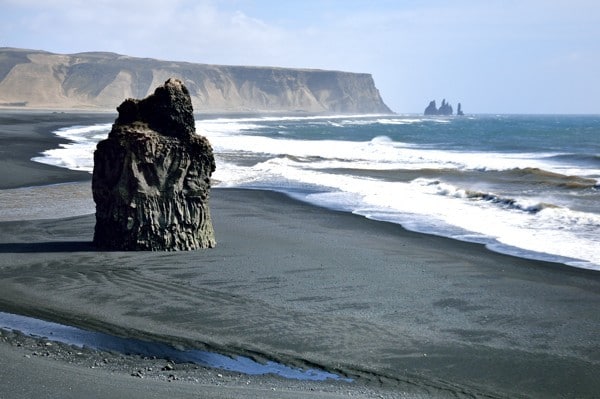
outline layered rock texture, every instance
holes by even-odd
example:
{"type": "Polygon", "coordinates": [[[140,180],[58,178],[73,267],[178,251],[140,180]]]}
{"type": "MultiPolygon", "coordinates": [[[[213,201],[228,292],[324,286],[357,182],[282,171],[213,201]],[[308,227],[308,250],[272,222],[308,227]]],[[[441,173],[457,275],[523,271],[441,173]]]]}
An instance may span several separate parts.
{"type": "Polygon", "coordinates": [[[62,55],[39,51],[8,48],[0,48],[0,106],[21,106],[26,108],[79,109],[111,109],[125,98],[143,98],[150,94],[153,89],[172,76],[180,79],[188,88],[194,109],[204,112],[289,112],[330,113],[391,113],[390,109],[384,104],[370,74],[320,70],[239,66],[225,66],[164,61],[144,58],[136,58],[110,53],[85,53],[62,55]]]}
{"type": "Polygon", "coordinates": [[[191,99],[188,91],[180,80],[170,79],[162,86],[157,88],[153,94],[142,100],[127,99],[117,109],[119,114],[107,139],[98,143],[94,156],[94,167],[92,181],[93,198],[96,204],[96,220],[94,244],[102,249],[119,250],[190,250],[215,246],[216,242],[208,205],[211,175],[216,168],[211,146],[206,138],[195,134],[195,125],[191,99]]]}

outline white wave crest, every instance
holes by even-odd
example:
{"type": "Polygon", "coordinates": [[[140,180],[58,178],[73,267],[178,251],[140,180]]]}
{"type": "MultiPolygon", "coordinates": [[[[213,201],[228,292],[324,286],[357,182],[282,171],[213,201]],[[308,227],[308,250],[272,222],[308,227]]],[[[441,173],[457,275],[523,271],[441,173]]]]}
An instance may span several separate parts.
{"type": "Polygon", "coordinates": [[[111,128],[111,124],[97,124],[89,126],[77,126],[62,128],[54,132],[59,137],[69,140],[70,142],[65,144],[61,144],[58,148],[44,151],[41,155],[32,159],[34,161],[75,170],[93,172],[93,154],[97,143],[102,139],[106,138],[111,128]]]}
{"type": "Polygon", "coordinates": [[[409,183],[399,182],[389,182],[349,175],[331,174],[317,170],[288,157],[276,157],[249,167],[229,166],[235,169],[226,172],[237,179],[227,185],[269,188],[287,192],[306,192],[301,199],[323,206],[351,212],[373,218],[401,224],[414,230],[489,244],[498,248],[520,248],[520,254],[534,258],[555,259],[561,258],[580,267],[600,268],[600,255],[595,249],[597,242],[596,233],[600,228],[600,216],[541,204],[537,201],[523,199],[510,201],[476,198],[466,190],[447,184],[416,180],[409,183]]]}
{"type": "MultiPolygon", "coordinates": [[[[519,248],[530,253],[546,253],[552,256],[584,260],[570,262],[581,267],[600,268],[597,233],[600,229],[600,216],[559,207],[547,206],[542,200],[527,198],[509,198],[491,193],[472,192],[445,182],[421,179],[410,182],[391,182],[349,174],[341,174],[343,169],[384,170],[476,170],[485,171],[536,168],[563,174],[566,166],[549,161],[556,154],[447,151],[395,141],[387,136],[379,136],[367,141],[331,140],[300,140],[282,134],[276,138],[259,135],[267,122],[280,121],[269,127],[285,133],[289,121],[322,121],[334,130],[353,123],[381,123],[386,120],[395,121],[394,117],[354,118],[346,115],[338,117],[270,117],[235,119],[225,118],[197,121],[197,131],[208,138],[215,152],[218,166],[213,178],[223,186],[264,188],[297,193],[306,201],[400,224],[415,230],[462,239],[467,239],[505,248],[519,248]],[[337,169],[335,174],[328,169],[337,169]]],[[[111,124],[79,126],[59,130],[55,133],[72,142],[45,152],[34,160],[72,169],[92,171],[94,145],[108,134],[111,124]]],[[[405,117],[404,123],[416,123],[405,117]]],[[[600,173],[589,169],[587,173],[600,173]]]]}

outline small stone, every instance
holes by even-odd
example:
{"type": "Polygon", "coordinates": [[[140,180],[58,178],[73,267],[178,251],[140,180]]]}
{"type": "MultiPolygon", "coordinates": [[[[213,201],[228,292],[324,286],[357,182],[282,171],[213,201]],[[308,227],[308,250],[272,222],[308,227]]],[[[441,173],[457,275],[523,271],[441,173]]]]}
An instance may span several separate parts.
{"type": "Polygon", "coordinates": [[[167,363],[163,368],[162,370],[165,371],[170,371],[174,369],[174,368],[173,364],[169,363],[167,363]]]}
{"type": "Polygon", "coordinates": [[[53,345],[51,342],[46,342],[45,345],[47,347],[49,347],[53,345]]]}

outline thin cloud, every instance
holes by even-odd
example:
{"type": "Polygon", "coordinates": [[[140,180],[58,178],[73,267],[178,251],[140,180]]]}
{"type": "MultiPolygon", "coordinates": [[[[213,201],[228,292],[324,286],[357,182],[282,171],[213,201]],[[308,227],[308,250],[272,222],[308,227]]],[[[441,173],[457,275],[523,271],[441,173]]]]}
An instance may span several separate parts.
{"type": "Polygon", "coordinates": [[[311,0],[271,3],[266,1],[248,0],[213,1],[205,0],[142,1],[102,0],[93,2],[78,0],[0,0],[0,45],[39,49],[62,53],[89,51],[110,51],[134,56],[203,63],[318,68],[372,73],[384,98],[394,110],[419,112],[429,99],[446,96],[460,99],[471,112],[551,112],[559,110],[554,98],[570,98],[573,111],[590,112],[591,93],[600,91],[600,84],[595,77],[600,51],[600,2],[583,0],[512,0],[476,2],[466,0],[414,2],[339,0],[321,1],[311,0]],[[552,81],[562,92],[553,91],[552,81]],[[578,89],[585,86],[587,94],[578,89]]]}

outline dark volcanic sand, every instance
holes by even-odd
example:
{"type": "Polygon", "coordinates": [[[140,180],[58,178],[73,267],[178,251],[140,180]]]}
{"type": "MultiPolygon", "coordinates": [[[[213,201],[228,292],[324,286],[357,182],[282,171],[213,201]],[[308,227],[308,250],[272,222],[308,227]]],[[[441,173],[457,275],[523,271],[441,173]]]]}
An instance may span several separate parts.
{"type": "MultiPolygon", "coordinates": [[[[210,250],[172,253],[96,252],[90,247],[95,217],[90,216],[60,219],[0,223],[0,309],[125,336],[157,340],[183,346],[272,359],[296,366],[317,366],[355,378],[354,384],[332,383],[338,395],[351,389],[368,397],[367,387],[383,395],[514,397],[594,397],[600,389],[600,346],[597,339],[600,323],[600,274],[555,264],[525,260],[490,252],[481,246],[409,232],[398,226],[305,205],[279,194],[260,191],[214,189],[211,204],[218,245],[210,250]]],[[[14,380],[6,361],[28,368],[26,361],[35,361],[30,373],[52,373],[53,367],[45,367],[47,359],[25,357],[24,350],[0,344],[1,352],[13,355],[0,357],[0,376],[14,380]]],[[[146,385],[128,374],[117,374],[115,386],[127,388],[128,383],[151,390],[165,380],[156,379],[146,385]]],[[[99,380],[107,376],[75,364],[77,378],[99,380]]],[[[311,382],[299,390],[305,395],[330,385],[311,382]]],[[[295,383],[273,378],[278,388],[295,383]]],[[[31,149],[39,148],[35,135],[31,137],[31,149]]],[[[263,377],[240,377],[255,382],[263,377]]],[[[63,368],[72,366],[56,357],[63,368]]],[[[231,397],[245,397],[232,391],[231,397]]]]}

